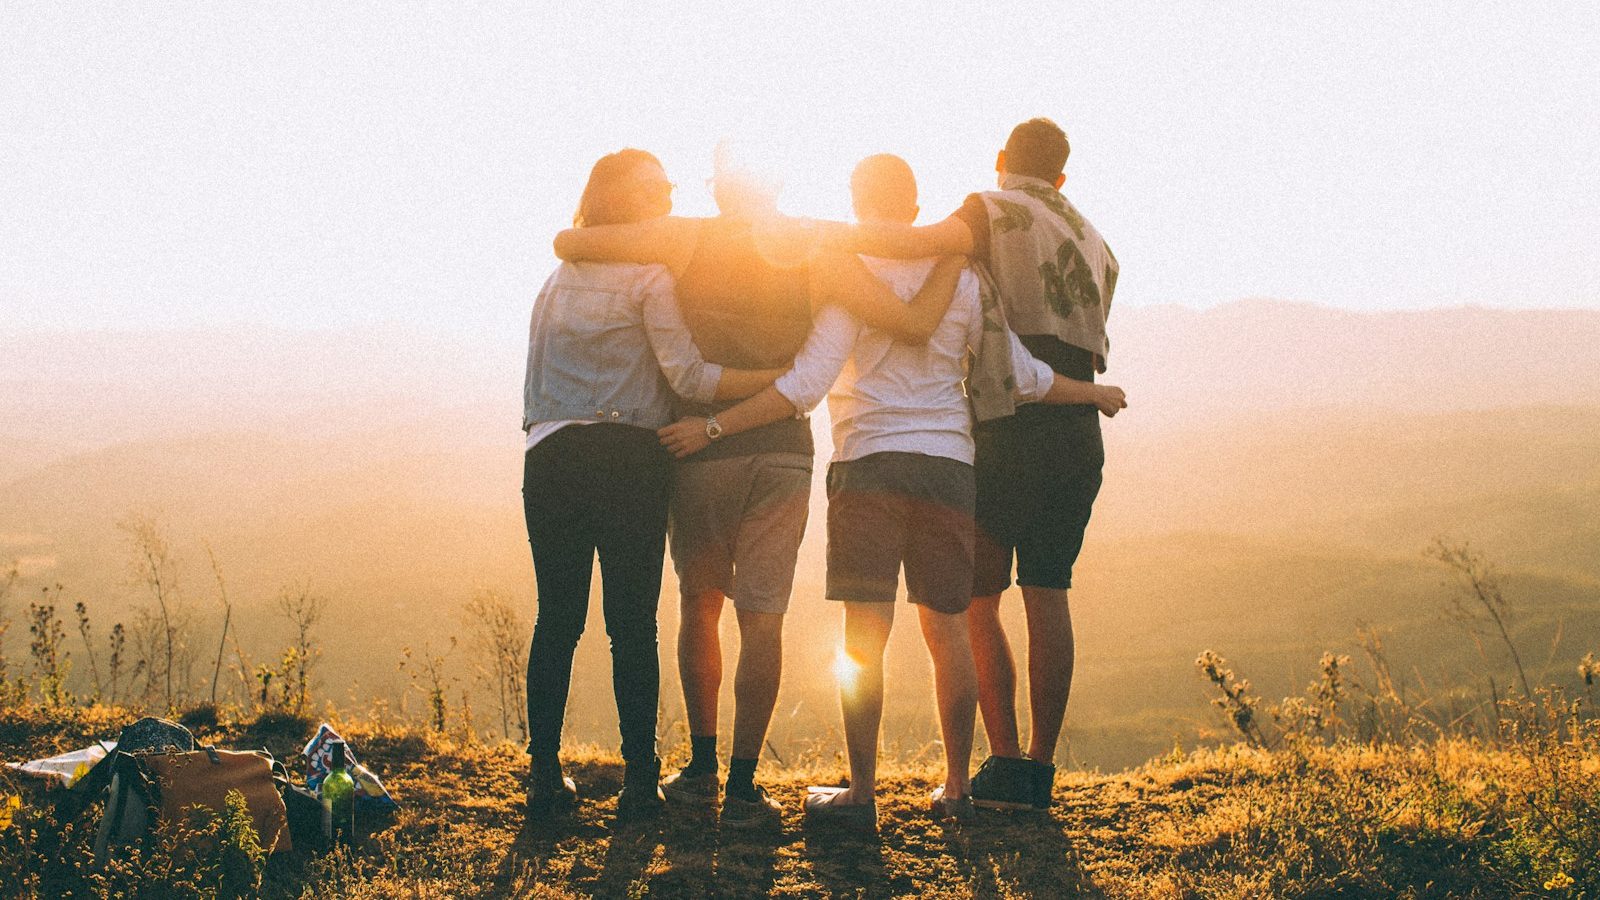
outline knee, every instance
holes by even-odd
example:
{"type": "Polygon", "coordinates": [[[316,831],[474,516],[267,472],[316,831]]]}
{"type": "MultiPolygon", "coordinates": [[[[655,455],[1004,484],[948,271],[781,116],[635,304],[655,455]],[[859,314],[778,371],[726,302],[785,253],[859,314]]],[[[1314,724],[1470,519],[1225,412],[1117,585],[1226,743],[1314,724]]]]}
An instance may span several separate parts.
{"type": "Polygon", "coordinates": [[[532,652],[537,654],[541,651],[568,650],[576,647],[585,629],[584,619],[568,616],[551,615],[542,611],[536,619],[531,645],[532,652]]]}
{"type": "Polygon", "coordinates": [[[844,648],[849,657],[859,665],[865,667],[881,667],[887,643],[887,633],[874,630],[857,630],[846,627],[844,641],[844,648]]]}
{"type": "Polygon", "coordinates": [[[746,646],[764,651],[781,649],[784,615],[780,613],[770,613],[739,610],[737,614],[742,647],[746,646]]]}
{"type": "Polygon", "coordinates": [[[647,645],[654,648],[657,640],[657,624],[654,616],[648,617],[626,617],[618,621],[607,620],[606,631],[613,648],[636,648],[647,645]]]}
{"type": "Polygon", "coordinates": [[[719,623],[725,600],[724,595],[719,591],[707,591],[681,596],[679,605],[681,621],[686,625],[694,625],[704,627],[714,627],[719,623]]]}
{"type": "Polygon", "coordinates": [[[992,604],[974,602],[968,611],[967,618],[968,629],[973,636],[986,637],[1004,633],[1000,617],[998,603],[992,604]]]}

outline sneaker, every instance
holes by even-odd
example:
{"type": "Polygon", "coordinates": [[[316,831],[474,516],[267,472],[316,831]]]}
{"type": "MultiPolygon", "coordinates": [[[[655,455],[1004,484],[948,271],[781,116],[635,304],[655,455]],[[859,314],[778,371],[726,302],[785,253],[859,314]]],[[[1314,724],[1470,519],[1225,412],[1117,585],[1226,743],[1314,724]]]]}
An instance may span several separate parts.
{"type": "Polygon", "coordinates": [[[721,827],[743,830],[782,830],[782,806],[770,797],[764,787],[755,786],[756,799],[744,799],[729,792],[724,795],[720,818],[721,827]]]}
{"type": "Polygon", "coordinates": [[[839,787],[819,787],[813,786],[808,788],[808,795],[804,803],[805,822],[807,826],[834,828],[842,830],[874,832],[877,828],[876,805],[875,800],[864,803],[839,803],[839,798],[847,788],[839,787]]]}
{"type": "Polygon", "coordinates": [[[630,820],[650,818],[658,814],[666,802],[659,781],[660,763],[658,758],[650,762],[628,764],[625,770],[622,788],[618,795],[616,813],[619,820],[630,820]]]}
{"type": "Polygon", "coordinates": [[[1039,764],[1027,759],[990,756],[980,767],[971,780],[971,799],[976,806],[993,809],[1024,810],[1036,808],[1037,783],[1034,768],[1039,764]]]}
{"type": "Polygon", "coordinates": [[[661,787],[667,801],[673,805],[714,808],[720,794],[721,780],[715,771],[697,774],[691,772],[686,768],[670,776],[662,782],[661,787]]]}
{"type": "Polygon", "coordinates": [[[571,809],[575,804],[577,796],[575,782],[570,777],[560,776],[556,778],[535,778],[530,776],[527,780],[526,816],[529,821],[546,821],[571,809]]]}
{"type": "Polygon", "coordinates": [[[974,802],[971,795],[947,796],[944,787],[940,786],[934,790],[930,798],[931,809],[936,820],[946,820],[967,821],[975,816],[974,802]]]}
{"type": "Polygon", "coordinates": [[[1043,811],[1049,810],[1052,804],[1054,783],[1056,771],[1055,765],[1029,760],[1033,767],[1034,788],[1032,808],[1043,811]]]}

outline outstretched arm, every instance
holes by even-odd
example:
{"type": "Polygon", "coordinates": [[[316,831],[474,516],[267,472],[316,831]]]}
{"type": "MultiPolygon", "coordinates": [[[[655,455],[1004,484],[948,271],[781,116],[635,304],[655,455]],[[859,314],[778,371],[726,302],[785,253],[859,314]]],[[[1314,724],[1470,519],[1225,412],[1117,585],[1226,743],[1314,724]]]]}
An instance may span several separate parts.
{"type": "Polygon", "coordinates": [[[1125,392],[1118,386],[1081,381],[1055,373],[1050,388],[1040,402],[1051,404],[1074,405],[1093,404],[1104,416],[1111,417],[1127,406],[1125,392]]]}
{"type": "Polygon", "coordinates": [[[912,301],[907,304],[868,270],[857,256],[836,251],[824,250],[818,252],[811,264],[813,298],[823,303],[836,303],[864,324],[887,332],[897,340],[914,345],[925,344],[941,322],[952,300],[966,258],[957,256],[944,257],[936,265],[912,301]]]}
{"type": "MultiPolygon", "coordinates": [[[[739,433],[808,411],[819,404],[838,376],[854,345],[859,326],[848,314],[835,306],[823,310],[792,368],[771,385],[748,399],[715,416],[724,436],[739,433]]],[[[661,443],[679,459],[709,446],[711,439],[707,431],[707,418],[687,417],[657,431],[661,443]]]]}
{"type": "Polygon", "coordinates": [[[565,261],[657,263],[667,266],[675,276],[680,275],[687,267],[698,240],[699,219],[666,216],[639,222],[565,229],[554,240],[555,255],[565,261]]]}
{"type": "MultiPolygon", "coordinates": [[[[771,385],[760,392],[716,416],[724,436],[748,430],[794,416],[797,408],[771,385]]],[[[708,446],[712,442],[707,429],[708,419],[699,417],[686,417],[657,431],[662,445],[677,458],[684,458],[708,446]]]]}
{"type": "Polygon", "coordinates": [[[671,387],[679,396],[702,403],[748,397],[766,387],[783,373],[784,369],[731,369],[705,360],[684,321],[674,295],[672,278],[663,272],[644,286],[643,316],[647,337],[659,366],[671,387]]]}
{"type": "MultiPolygon", "coordinates": [[[[1014,386],[1013,395],[1019,402],[1036,402],[1059,405],[1094,405],[1108,418],[1127,406],[1125,393],[1120,387],[1072,379],[1055,372],[1045,363],[1034,357],[1014,332],[1007,326],[1005,330],[1010,349],[1011,372],[1014,386]]],[[[977,346],[979,336],[975,330],[969,338],[973,347],[977,346]]]]}
{"type": "Polygon", "coordinates": [[[886,258],[908,259],[950,254],[969,255],[974,251],[974,241],[970,227],[957,216],[951,216],[939,222],[928,226],[886,223],[861,223],[842,233],[848,248],[864,255],[886,258]]]}
{"type": "Polygon", "coordinates": [[[742,369],[724,368],[713,397],[714,401],[724,401],[748,398],[768,387],[785,373],[784,369],[742,369]]]}

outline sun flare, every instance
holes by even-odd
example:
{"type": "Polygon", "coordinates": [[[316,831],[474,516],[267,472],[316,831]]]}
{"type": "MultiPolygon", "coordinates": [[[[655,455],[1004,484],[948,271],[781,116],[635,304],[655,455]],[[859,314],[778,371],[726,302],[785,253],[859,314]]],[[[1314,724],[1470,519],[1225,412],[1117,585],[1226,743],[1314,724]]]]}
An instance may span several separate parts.
{"type": "Polygon", "coordinates": [[[841,646],[836,651],[832,667],[839,687],[843,690],[854,690],[861,670],[860,664],[841,646]]]}

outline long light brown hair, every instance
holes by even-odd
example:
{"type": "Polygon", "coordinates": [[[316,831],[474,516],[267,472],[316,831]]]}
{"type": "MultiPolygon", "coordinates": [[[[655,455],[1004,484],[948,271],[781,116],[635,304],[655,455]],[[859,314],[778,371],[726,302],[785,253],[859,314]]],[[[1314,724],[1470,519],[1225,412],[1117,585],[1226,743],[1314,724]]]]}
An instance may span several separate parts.
{"type": "Polygon", "coordinates": [[[605,156],[598,160],[591,171],[573,220],[574,227],[625,223],[637,219],[639,207],[630,193],[630,177],[639,165],[648,164],[661,165],[657,157],[647,151],[631,148],[626,148],[605,156]]]}

